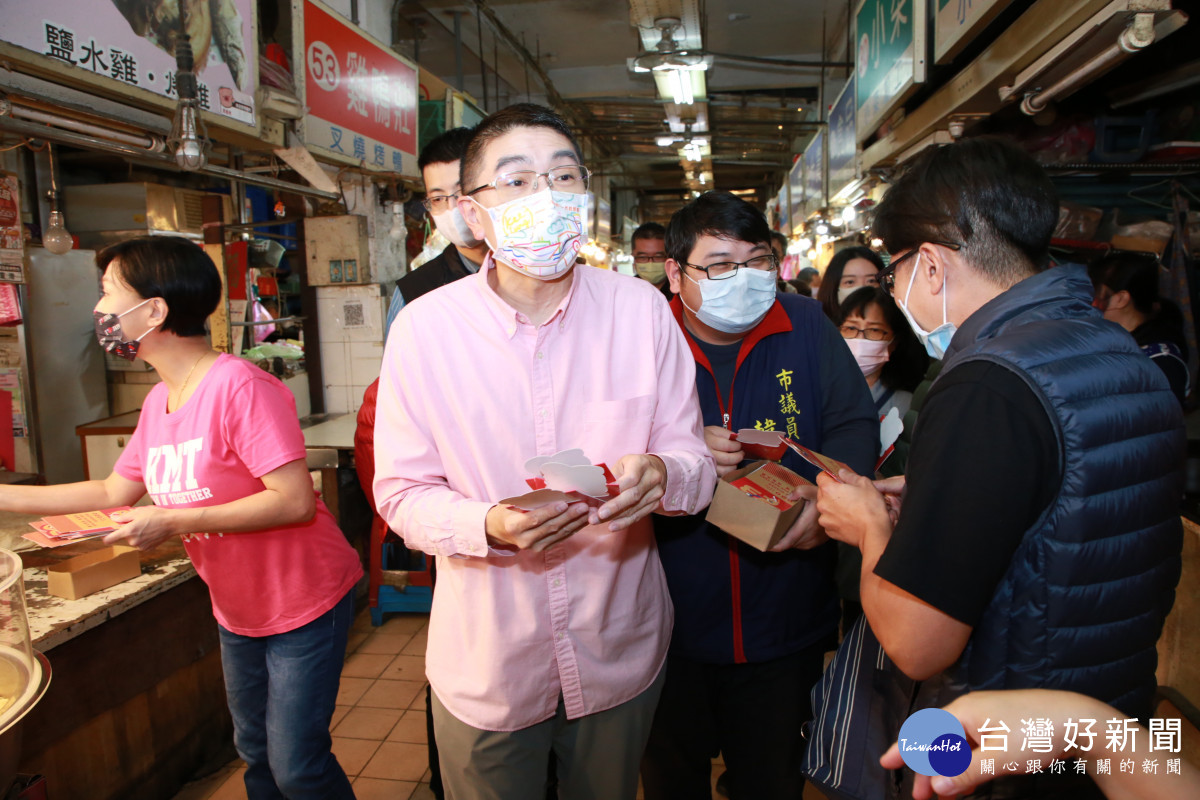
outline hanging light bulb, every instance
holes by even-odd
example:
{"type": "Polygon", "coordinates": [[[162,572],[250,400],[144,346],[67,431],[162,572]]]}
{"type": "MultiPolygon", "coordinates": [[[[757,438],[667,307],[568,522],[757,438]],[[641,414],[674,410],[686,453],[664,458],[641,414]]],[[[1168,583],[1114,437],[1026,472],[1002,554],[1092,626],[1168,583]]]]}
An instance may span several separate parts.
{"type": "Polygon", "coordinates": [[[177,165],[182,169],[189,171],[199,170],[207,164],[208,141],[206,128],[199,112],[197,85],[190,39],[186,34],[181,34],[176,41],[176,88],[179,99],[167,145],[173,152],[177,165]]]}
{"type": "Polygon", "coordinates": [[[389,238],[395,242],[403,241],[407,235],[407,231],[403,221],[403,205],[399,202],[393,202],[392,207],[393,221],[388,233],[389,238]]]}
{"type": "Polygon", "coordinates": [[[42,236],[43,247],[50,252],[56,254],[64,254],[70,251],[74,246],[73,236],[66,229],[64,216],[59,206],[60,196],[56,180],[53,145],[47,142],[51,188],[47,193],[51,208],[47,227],[42,236]]]}

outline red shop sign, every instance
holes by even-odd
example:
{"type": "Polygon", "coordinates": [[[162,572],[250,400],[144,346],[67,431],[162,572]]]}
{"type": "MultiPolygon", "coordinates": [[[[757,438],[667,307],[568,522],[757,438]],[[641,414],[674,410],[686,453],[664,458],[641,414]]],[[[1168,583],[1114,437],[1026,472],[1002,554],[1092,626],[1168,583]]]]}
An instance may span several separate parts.
{"type": "Polygon", "coordinates": [[[343,159],[385,171],[416,174],[417,126],[417,70],[415,66],[315,0],[306,0],[304,5],[302,58],[295,59],[302,68],[306,114],[304,121],[304,139],[307,144],[343,159]]]}

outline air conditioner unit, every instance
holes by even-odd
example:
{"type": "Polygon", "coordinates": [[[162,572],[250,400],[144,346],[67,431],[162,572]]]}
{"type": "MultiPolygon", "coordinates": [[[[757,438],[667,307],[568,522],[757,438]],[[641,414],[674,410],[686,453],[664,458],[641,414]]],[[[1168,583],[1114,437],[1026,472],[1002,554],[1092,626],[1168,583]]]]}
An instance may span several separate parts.
{"type": "Polygon", "coordinates": [[[203,232],[202,203],[206,196],[221,196],[226,221],[233,220],[232,205],[228,196],[150,183],[125,183],[66,186],[63,191],[66,216],[70,231],[79,237],[81,248],[96,248],[137,235],[178,235],[200,240],[203,232]]]}

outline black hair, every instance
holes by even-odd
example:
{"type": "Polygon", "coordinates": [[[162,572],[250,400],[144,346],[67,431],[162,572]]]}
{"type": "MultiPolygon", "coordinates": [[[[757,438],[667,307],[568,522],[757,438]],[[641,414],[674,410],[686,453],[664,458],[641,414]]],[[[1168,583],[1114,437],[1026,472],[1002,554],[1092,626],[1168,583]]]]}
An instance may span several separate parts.
{"type": "Polygon", "coordinates": [[[475,130],[464,127],[459,127],[444,132],[426,144],[419,154],[418,161],[418,167],[421,172],[428,166],[432,164],[459,162],[463,158],[475,130]]]}
{"type": "Polygon", "coordinates": [[[773,245],[778,243],[781,253],[786,257],[789,242],[787,237],[782,233],[778,231],[771,231],[771,241],[773,245]]]}
{"type": "Polygon", "coordinates": [[[1145,316],[1152,316],[1157,312],[1160,299],[1158,290],[1160,269],[1157,256],[1151,253],[1113,251],[1103,257],[1093,268],[1093,282],[1097,289],[1101,284],[1115,294],[1122,291],[1128,291],[1134,308],[1145,316]]]}
{"type": "Polygon", "coordinates": [[[727,191],[707,191],[683,207],[673,215],[666,229],[666,255],[681,265],[689,261],[698,238],[706,235],[763,245],[769,248],[771,232],[764,216],[756,207],[727,191]]]}
{"type": "Polygon", "coordinates": [[[96,254],[95,263],[103,274],[115,261],[119,271],[120,280],[146,299],[161,297],[168,305],[168,314],[160,329],[184,337],[205,335],[205,321],[216,309],[221,297],[222,283],[217,269],[210,257],[193,241],[178,236],[142,236],[125,240],[106,247],[96,254]]]}
{"type": "Polygon", "coordinates": [[[1179,306],[1159,294],[1159,277],[1162,269],[1157,256],[1152,253],[1125,251],[1111,251],[1089,270],[1096,290],[1102,285],[1115,294],[1121,291],[1129,292],[1133,307],[1149,321],[1156,322],[1186,355],[1185,321],[1179,306]]]}
{"type": "Polygon", "coordinates": [[[883,288],[868,286],[857,289],[849,295],[839,309],[838,325],[842,324],[847,317],[854,315],[865,317],[869,307],[874,305],[879,307],[887,324],[892,329],[895,346],[880,373],[880,379],[888,388],[912,392],[922,381],[928,368],[929,355],[915,335],[893,298],[883,288]]]}
{"type": "Polygon", "coordinates": [[[872,233],[882,239],[889,254],[937,240],[961,244],[960,253],[965,261],[998,286],[1006,288],[1048,266],[1048,247],[1059,216],[1058,193],[1043,169],[1019,145],[998,136],[982,136],[926,149],[888,191],[876,210],[872,233]]]}
{"type": "Polygon", "coordinates": [[[647,222],[637,227],[634,231],[631,237],[631,246],[639,240],[648,239],[665,239],[666,235],[666,228],[662,225],[656,222],[647,222]]]}
{"type": "Polygon", "coordinates": [[[464,195],[478,187],[476,177],[480,169],[484,149],[493,140],[521,127],[535,127],[547,128],[564,136],[570,143],[580,164],[583,160],[582,152],[575,136],[568,124],[559,114],[549,108],[531,103],[519,103],[507,107],[488,116],[477,125],[462,157],[460,169],[460,182],[464,195]]]}
{"type": "Polygon", "coordinates": [[[880,256],[869,248],[860,246],[845,248],[836,252],[826,269],[815,297],[820,301],[827,316],[837,322],[840,318],[837,297],[845,267],[851,261],[857,259],[867,260],[874,266],[877,272],[882,271],[885,266],[880,256]]]}

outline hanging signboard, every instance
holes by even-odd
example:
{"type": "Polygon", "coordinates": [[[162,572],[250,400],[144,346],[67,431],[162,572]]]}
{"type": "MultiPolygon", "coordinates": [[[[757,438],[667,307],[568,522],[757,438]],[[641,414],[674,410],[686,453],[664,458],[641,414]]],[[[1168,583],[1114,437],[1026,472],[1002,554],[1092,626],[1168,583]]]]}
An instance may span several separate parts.
{"type": "Polygon", "coordinates": [[[926,77],[926,29],[927,11],[926,0],[859,0],[855,14],[857,137],[860,142],[875,132],[881,122],[910,95],[926,77]]]}
{"type": "Polygon", "coordinates": [[[826,136],[824,131],[818,131],[805,150],[803,159],[805,167],[804,185],[808,212],[812,213],[824,208],[827,203],[826,186],[826,155],[825,150],[826,136]]]}
{"type": "Polygon", "coordinates": [[[295,40],[303,46],[295,59],[298,84],[302,84],[306,113],[302,121],[302,137],[308,147],[331,159],[380,171],[417,177],[418,73],[415,65],[315,0],[302,0],[303,13],[297,23],[301,30],[295,40]]]}
{"type": "Polygon", "coordinates": [[[1011,4],[1012,0],[936,0],[937,6],[934,25],[934,51],[935,63],[942,64],[947,63],[973,40],[976,35],[1002,11],[1011,4]]]}
{"type": "MultiPolygon", "coordinates": [[[[15,60],[30,63],[60,82],[99,88],[106,94],[137,99],[152,95],[175,100],[175,43],[180,25],[179,2],[81,2],[77,0],[0,0],[0,39],[22,50],[0,48],[0,53],[15,60]]],[[[184,28],[188,32],[196,66],[200,106],[218,117],[257,129],[254,98],[259,75],[255,0],[211,0],[183,3],[188,12],[184,28]]]]}
{"type": "Polygon", "coordinates": [[[787,193],[786,213],[784,217],[784,232],[790,234],[798,233],[802,228],[806,215],[806,207],[804,190],[804,156],[797,156],[788,176],[788,183],[785,189],[787,193]]]}
{"type": "Polygon", "coordinates": [[[857,157],[857,140],[855,134],[855,78],[852,74],[847,84],[833,105],[829,117],[828,174],[830,195],[836,195],[844,188],[858,178],[857,157]]]}
{"type": "Polygon", "coordinates": [[[24,240],[22,227],[18,178],[15,174],[0,171],[0,282],[24,282],[23,266],[24,254],[24,240]]]}

